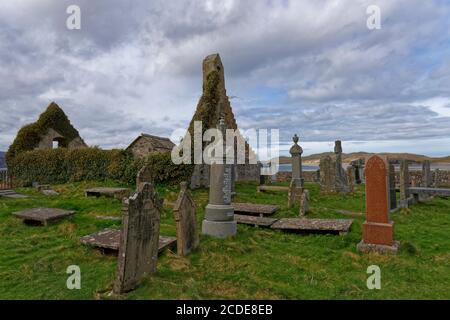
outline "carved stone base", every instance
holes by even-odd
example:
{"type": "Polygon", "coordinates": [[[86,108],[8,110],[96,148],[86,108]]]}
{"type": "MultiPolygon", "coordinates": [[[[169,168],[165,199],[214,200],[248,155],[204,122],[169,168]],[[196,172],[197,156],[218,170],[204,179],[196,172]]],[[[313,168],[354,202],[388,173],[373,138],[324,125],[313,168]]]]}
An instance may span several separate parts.
{"type": "Polygon", "coordinates": [[[364,253],[375,252],[383,254],[397,254],[398,251],[400,246],[400,242],[398,241],[393,241],[393,244],[389,246],[390,245],[370,244],[364,243],[363,240],[357,245],[357,250],[364,253]]]}
{"type": "Polygon", "coordinates": [[[235,236],[237,233],[237,222],[235,221],[211,221],[204,219],[202,225],[202,233],[206,235],[212,236],[218,238],[225,238],[231,236],[235,236]]]}

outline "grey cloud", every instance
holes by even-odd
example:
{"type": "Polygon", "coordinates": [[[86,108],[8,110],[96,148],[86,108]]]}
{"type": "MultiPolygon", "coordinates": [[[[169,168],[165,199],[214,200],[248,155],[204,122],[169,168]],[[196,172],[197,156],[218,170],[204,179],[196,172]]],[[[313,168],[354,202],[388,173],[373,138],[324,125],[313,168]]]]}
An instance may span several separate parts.
{"type": "Polygon", "coordinates": [[[450,98],[449,5],[441,1],[341,1],[336,5],[330,1],[144,1],[97,0],[59,1],[3,0],[0,5],[0,150],[6,149],[20,126],[35,120],[50,101],[55,100],[60,103],[87,142],[107,148],[124,146],[141,132],[168,135],[176,128],[185,128],[193,114],[201,91],[201,60],[209,53],[220,52],[225,66],[228,95],[240,97],[231,101],[240,127],[282,127],[282,139],[289,140],[293,132],[300,132],[306,141],[358,140],[421,139],[449,136],[449,118],[431,111],[429,106],[417,102],[436,97],[450,98]],[[378,31],[367,31],[365,8],[373,3],[381,5],[383,28],[378,31]],[[77,3],[82,9],[82,30],[70,31],[65,28],[66,6],[77,3]]]}

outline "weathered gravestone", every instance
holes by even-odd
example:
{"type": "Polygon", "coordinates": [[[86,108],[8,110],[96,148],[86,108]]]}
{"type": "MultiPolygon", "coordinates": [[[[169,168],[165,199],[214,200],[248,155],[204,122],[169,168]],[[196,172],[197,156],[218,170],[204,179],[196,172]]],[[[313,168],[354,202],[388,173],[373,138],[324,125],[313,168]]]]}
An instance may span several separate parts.
{"type": "MultiPolygon", "coordinates": [[[[226,163],[226,152],[220,156],[215,154],[212,158],[210,168],[210,179],[209,202],[205,209],[205,218],[202,224],[202,233],[219,238],[236,235],[237,231],[237,225],[235,220],[234,222],[234,209],[231,202],[232,165],[226,163]]],[[[225,137],[226,126],[223,117],[219,121],[218,128],[222,134],[222,137],[225,137]]],[[[225,151],[226,142],[225,138],[223,138],[223,147],[225,151]]]]}
{"type": "Polygon", "coordinates": [[[399,186],[400,188],[400,207],[403,208],[408,208],[410,200],[410,194],[409,190],[410,186],[409,169],[409,165],[408,160],[404,159],[403,158],[400,162],[399,186]]]}
{"type": "Polygon", "coordinates": [[[146,165],[142,167],[138,173],[136,179],[136,189],[138,192],[141,191],[145,183],[153,183],[153,178],[151,168],[151,166],[147,165],[146,165]]]}
{"type": "Polygon", "coordinates": [[[332,163],[332,159],[330,156],[320,157],[320,188],[321,192],[327,193],[331,193],[336,192],[334,183],[335,171],[335,167],[332,163]]]}
{"type": "Polygon", "coordinates": [[[296,180],[291,180],[288,192],[288,205],[287,205],[289,209],[292,208],[295,204],[296,203],[300,203],[301,201],[301,197],[303,193],[303,189],[302,187],[298,187],[295,181],[296,180]]]}
{"type": "Polygon", "coordinates": [[[299,216],[301,217],[305,216],[305,214],[309,212],[309,208],[310,196],[309,190],[304,189],[301,196],[300,201],[299,216]]]}
{"type": "Polygon", "coordinates": [[[335,141],[334,156],[325,156],[320,159],[320,176],[321,192],[328,193],[348,193],[350,190],[348,185],[347,176],[345,171],[342,166],[342,145],[340,140],[335,141]]]}
{"type": "Polygon", "coordinates": [[[347,172],[347,176],[349,187],[350,192],[354,192],[355,174],[355,168],[352,166],[348,166],[346,170],[347,172]]]}
{"type": "Polygon", "coordinates": [[[294,144],[290,149],[292,170],[292,180],[294,183],[296,187],[302,188],[304,184],[304,180],[302,176],[302,161],[301,156],[303,152],[303,150],[300,145],[298,145],[299,138],[296,133],[293,137],[293,140],[294,144]]]}
{"type": "Polygon", "coordinates": [[[190,192],[187,188],[187,182],[180,183],[181,189],[173,211],[176,223],[177,237],[177,253],[183,256],[187,255],[198,247],[199,243],[199,238],[196,226],[196,210],[195,203],[190,192]]]}
{"type": "Polygon", "coordinates": [[[363,225],[363,238],[356,248],[360,251],[365,252],[375,251],[382,253],[389,252],[396,253],[399,247],[399,243],[393,240],[393,223],[390,219],[389,181],[389,163],[385,157],[375,155],[367,159],[365,167],[366,183],[366,220],[363,225]]]}
{"type": "Polygon", "coordinates": [[[422,164],[422,182],[421,186],[424,187],[431,187],[432,185],[432,176],[430,166],[430,162],[429,160],[425,160],[422,164]]]}
{"type": "Polygon", "coordinates": [[[390,204],[390,210],[395,210],[397,207],[396,191],[395,180],[395,168],[393,163],[389,163],[389,167],[388,165],[389,171],[389,190],[390,196],[389,194],[390,204]]]}
{"type": "Polygon", "coordinates": [[[118,259],[118,267],[116,280],[114,284],[113,290],[115,294],[121,294],[133,290],[145,276],[149,275],[156,272],[160,226],[160,210],[162,206],[162,202],[152,184],[148,183],[143,183],[140,190],[131,197],[123,200],[123,212],[122,231],[120,237],[120,243],[118,259]]]}

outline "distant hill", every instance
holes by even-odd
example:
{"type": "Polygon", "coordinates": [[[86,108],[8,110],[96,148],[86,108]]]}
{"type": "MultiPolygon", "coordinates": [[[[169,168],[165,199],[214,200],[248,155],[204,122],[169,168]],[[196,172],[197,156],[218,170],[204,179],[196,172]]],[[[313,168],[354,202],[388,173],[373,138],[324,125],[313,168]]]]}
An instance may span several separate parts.
{"type": "Polygon", "coordinates": [[[0,168],[6,168],[5,155],[7,153],[0,151],[0,168]]]}
{"type": "MultiPolygon", "coordinates": [[[[380,155],[384,155],[391,158],[400,159],[406,159],[415,162],[421,162],[425,160],[429,160],[434,163],[450,163],[450,156],[444,157],[430,157],[423,155],[414,154],[406,153],[380,153],[380,155]]],[[[361,152],[357,152],[353,153],[342,153],[342,162],[347,163],[361,158],[365,158],[374,154],[375,153],[361,152]]],[[[325,152],[323,153],[315,154],[307,156],[302,157],[302,162],[306,164],[311,164],[318,165],[321,157],[334,154],[334,152],[325,152]]],[[[289,157],[283,156],[279,158],[280,164],[287,164],[291,163],[291,158],[289,157]]]]}

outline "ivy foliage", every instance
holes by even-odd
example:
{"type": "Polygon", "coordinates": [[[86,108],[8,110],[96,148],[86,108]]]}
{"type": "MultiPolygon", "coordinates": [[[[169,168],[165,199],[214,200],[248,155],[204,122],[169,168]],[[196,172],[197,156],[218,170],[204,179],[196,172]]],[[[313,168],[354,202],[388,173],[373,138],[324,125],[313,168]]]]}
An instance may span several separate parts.
{"type": "Polygon", "coordinates": [[[8,165],[16,156],[23,152],[35,149],[38,145],[42,136],[48,132],[50,127],[66,138],[61,141],[61,146],[66,148],[68,143],[79,136],[78,132],[72,125],[64,112],[56,103],[52,102],[47,108],[46,111],[41,114],[38,120],[34,123],[26,125],[20,129],[14,141],[9,148],[6,157],[8,165]]]}
{"type": "Polygon", "coordinates": [[[130,151],[120,150],[102,150],[98,148],[86,148],[76,149],[58,148],[54,149],[28,151],[18,154],[11,162],[8,168],[13,178],[19,185],[28,186],[35,182],[43,184],[59,184],[82,181],[96,181],[115,180],[127,185],[134,185],[137,173],[146,163],[152,167],[153,182],[174,185],[180,182],[189,180],[192,174],[193,167],[189,165],[176,165],[172,162],[170,152],[150,154],[146,159],[134,159],[130,151]]]}

